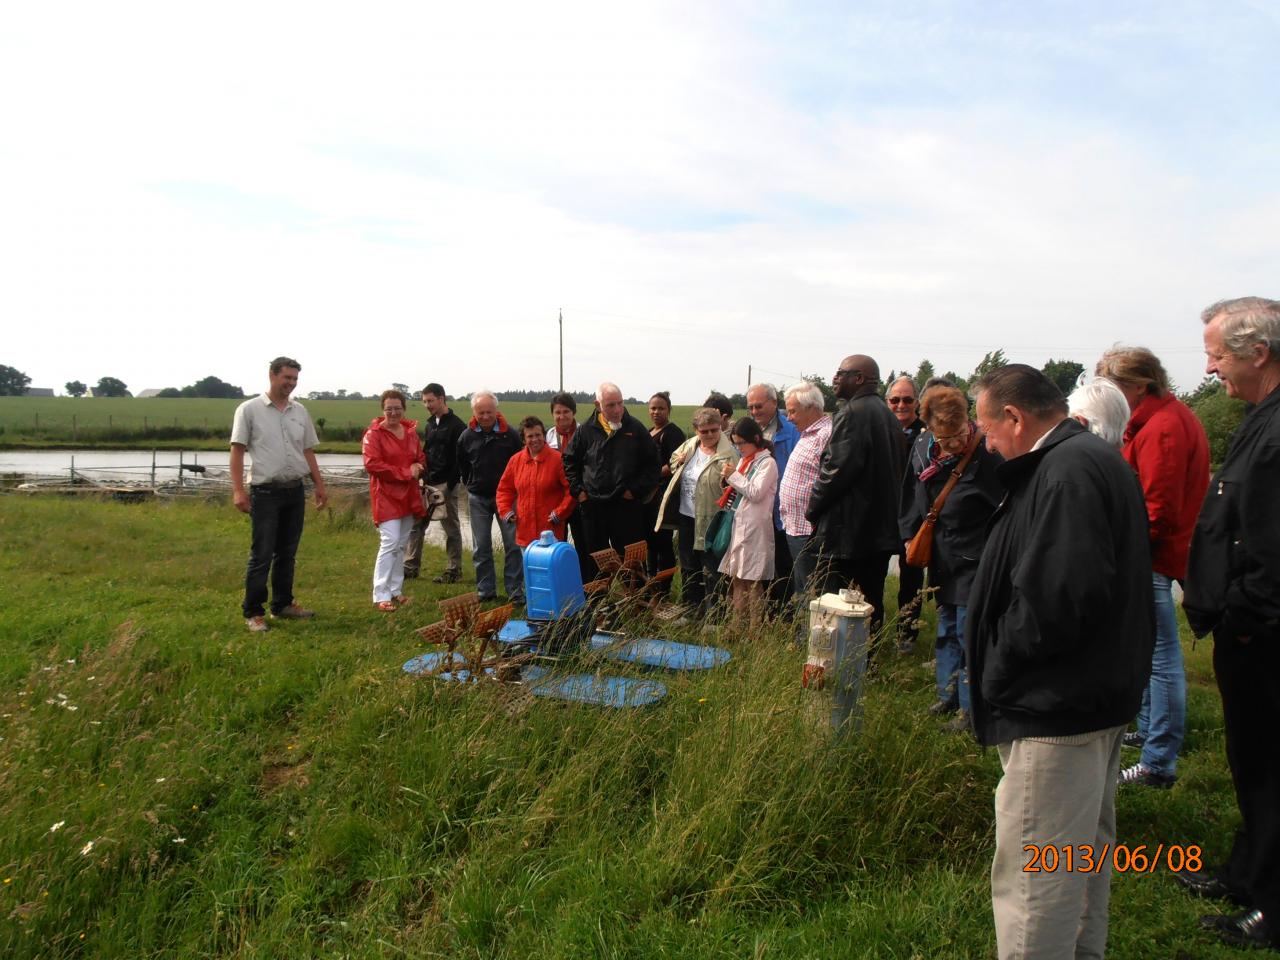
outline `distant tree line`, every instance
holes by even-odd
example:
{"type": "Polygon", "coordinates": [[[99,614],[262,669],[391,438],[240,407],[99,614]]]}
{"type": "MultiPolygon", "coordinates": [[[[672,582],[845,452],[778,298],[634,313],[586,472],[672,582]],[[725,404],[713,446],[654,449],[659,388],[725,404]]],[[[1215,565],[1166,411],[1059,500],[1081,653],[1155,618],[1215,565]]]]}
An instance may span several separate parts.
{"type": "Polygon", "coordinates": [[[159,391],[157,396],[167,398],[208,398],[243,399],[245,395],[243,390],[239,387],[226,382],[215,376],[208,376],[193,384],[180,388],[168,387],[159,391]]]}

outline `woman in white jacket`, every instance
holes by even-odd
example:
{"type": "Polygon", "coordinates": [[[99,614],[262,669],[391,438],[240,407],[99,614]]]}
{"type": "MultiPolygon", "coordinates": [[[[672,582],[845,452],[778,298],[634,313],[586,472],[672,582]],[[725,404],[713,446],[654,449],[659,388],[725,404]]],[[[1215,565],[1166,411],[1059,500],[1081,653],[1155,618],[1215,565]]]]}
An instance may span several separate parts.
{"type": "Polygon", "coordinates": [[[774,541],[773,508],[778,486],[778,470],[772,455],[772,445],[753,418],[747,415],[733,425],[731,437],[741,456],[736,468],[729,464],[722,466],[722,477],[727,486],[721,505],[733,507],[735,514],[730,547],[720,563],[719,572],[732,578],[732,627],[754,630],[759,626],[764,614],[764,584],[774,575],[774,541]]]}

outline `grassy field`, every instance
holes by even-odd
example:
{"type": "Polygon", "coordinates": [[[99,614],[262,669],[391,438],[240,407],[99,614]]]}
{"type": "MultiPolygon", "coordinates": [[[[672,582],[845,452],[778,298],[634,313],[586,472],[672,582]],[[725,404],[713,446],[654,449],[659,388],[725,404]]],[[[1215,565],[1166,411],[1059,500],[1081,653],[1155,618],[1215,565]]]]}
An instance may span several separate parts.
{"type": "MultiPolygon", "coordinates": [[[[170,398],[80,398],[0,397],[0,446],[41,448],[58,447],[181,447],[185,449],[224,449],[227,444],[237,400],[170,398]]],[[[359,442],[371,419],[380,413],[377,400],[334,400],[304,401],[322,437],[322,452],[359,452],[359,442]]],[[[531,413],[550,425],[547,403],[504,403],[501,411],[513,424],[531,413]]],[[[673,407],[673,419],[682,426],[689,424],[694,406],[673,407]]],[[[409,418],[420,421],[428,415],[418,400],[411,398],[409,418]]],[[[647,407],[629,405],[630,413],[648,426],[647,407]]],[[[470,407],[466,400],[450,405],[461,418],[470,418],[470,407]]],[[[584,416],[588,410],[581,404],[578,412],[584,416]]]]}
{"type": "MultiPolygon", "coordinates": [[[[391,616],[372,611],[368,589],[376,536],[355,505],[309,514],[299,560],[298,597],[320,615],[252,637],[243,629],[238,603],[249,522],[224,503],[166,502],[131,505],[9,495],[0,498],[0,957],[114,957],[845,958],[987,957],[993,954],[988,882],[997,758],[965,737],[945,736],[924,712],[933,695],[928,651],[894,659],[867,692],[861,732],[834,744],[812,723],[812,700],[797,689],[801,658],[774,634],[729,642],[736,659],[706,676],[671,675],[668,699],[640,712],[603,711],[407,677],[399,666],[421,649],[412,630],[435,617],[435,598],[471,588],[409,584],[417,603],[391,616]]],[[[1221,856],[1236,820],[1207,645],[1188,645],[1189,732],[1178,784],[1171,792],[1127,790],[1119,798],[1119,840],[1130,845],[1199,843],[1221,856]]],[[[1161,866],[1153,875],[1121,874],[1113,881],[1111,958],[1234,957],[1195,929],[1195,915],[1213,908],[1182,895],[1161,866]]]]}

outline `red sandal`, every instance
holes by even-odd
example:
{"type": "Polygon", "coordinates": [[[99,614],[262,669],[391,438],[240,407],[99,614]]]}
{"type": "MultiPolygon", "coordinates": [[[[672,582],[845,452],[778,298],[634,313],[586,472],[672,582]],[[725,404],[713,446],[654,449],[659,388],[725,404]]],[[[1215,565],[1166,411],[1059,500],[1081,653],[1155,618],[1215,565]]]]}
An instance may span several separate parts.
{"type": "Polygon", "coordinates": [[[393,601],[382,601],[375,604],[376,609],[382,612],[394,612],[398,609],[398,605],[393,601]]]}

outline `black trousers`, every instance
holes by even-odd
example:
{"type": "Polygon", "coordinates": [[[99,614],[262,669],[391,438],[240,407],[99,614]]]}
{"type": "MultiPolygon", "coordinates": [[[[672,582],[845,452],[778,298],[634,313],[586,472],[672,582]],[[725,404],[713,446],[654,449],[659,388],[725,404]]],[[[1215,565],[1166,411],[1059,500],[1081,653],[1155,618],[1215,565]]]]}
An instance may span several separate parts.
{"type": "Polygon", "coordinates": [[[245,592],[242,608],[245,618],[265,615],[268,575],[271,580],[271,611],[277,613],[294,602],[293,589],[296,553],[302,533],[305,513],[305,488],[301,484],[285,489],[260,486],[250,488],[251,547],[245,576],[245,592]]]}
{"type": "Polygon", "coordinates": [[[868,651],[868,664],[870,664],[880,644],[880,634],[883,624],[884,603],[883,598],[890,553],[879,553],[852,558],[834,558],[820,557],[818,567],[822,585],[820,593],[835,592],[854,584],[858,586],[873,609],[869,627],[870,641],[868,651]]]}
{"type": "Polygon", "coordinates": [[[719,599],[724,578],[718,571],[719,562],[711,553],[694,549],[695,537],[695,519],[681,514],[677,534],[681,575],[681,602],[687,608],[689,615],[703,617],[713,610],[719,599]]]}
{"type": "MultiPolygon", "coordinates": [[[[660,496],[655,496],[644,508],[644,519],[648,551],[647,573],[651,576],[661,571],[672,568],[677,565],[673,539],[674,531],[667,529],[654,530],[658,519],[660,496]]],[[[664,592],[668,592],[670,588],[670,581],[667,582],[664,592]]]]}
{"type": "Polygon", "coordinates": [[[916,599],[924,586],[925,576],[925,568],[911,566],[906,563],[905,550],[898,553],[899,577],[899,588],[897,594],[897,607],[898,611],[897,636],[899,642],[916,640],[919,631],[914,625],[920,616],[924,598],[916,599]]]}
{"type": "MultiPolygon", "coordinates": [[[[629,544],[646,540],[644,525],[644,505],[637,500],[618,497],[610,500],[589,500],[579,504],[576,512],[581,512],[584,535],[587,545],[586,554],[612,547],[621,557],[629,544]]],[[[593,579],[596,573],[595,565],[587,556],[593,579]]]]}
{"type": "Polygon", "coordinates": [[[786,615],[792,606],[793,598],[792,570],[793,560],[785,532],[775,528],[774,539],[774,579],[768,581],[766,593],[769,615],[776,617],[786,615]]]}
{"type": "Polygon", "coordinates": [[[1229,866],[1229,881],[1242,882],[1249,902],[1267,917],[1276,943],[1280,944],[1280,752],[1280,740],[1275,733],[1277,718],[1280,714],[1280,638],[1260,635],[1243,644],[1235,635],[1219,631],[1214,633],[1214,668],[1222,700],[1228,760],[1244,827],[1237,835],[1229,866]]]}

